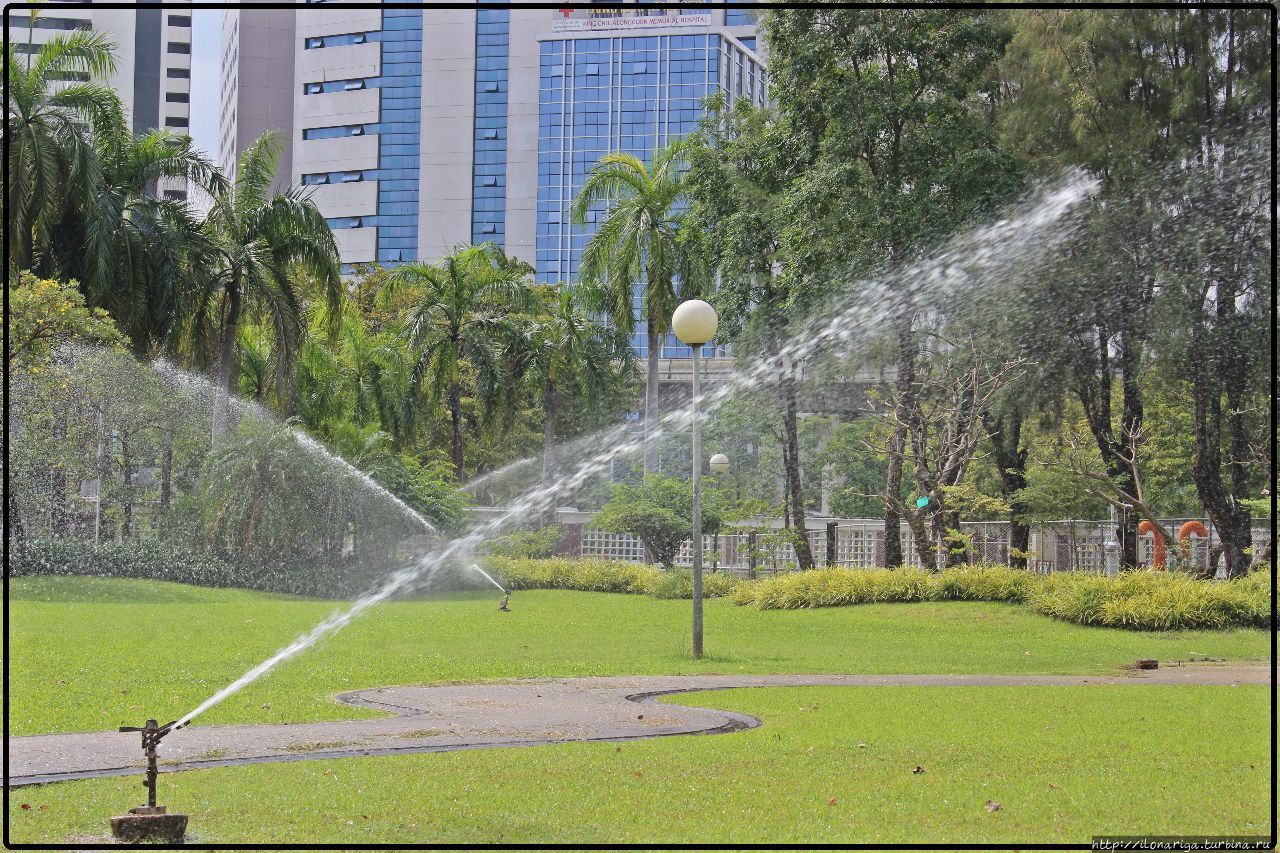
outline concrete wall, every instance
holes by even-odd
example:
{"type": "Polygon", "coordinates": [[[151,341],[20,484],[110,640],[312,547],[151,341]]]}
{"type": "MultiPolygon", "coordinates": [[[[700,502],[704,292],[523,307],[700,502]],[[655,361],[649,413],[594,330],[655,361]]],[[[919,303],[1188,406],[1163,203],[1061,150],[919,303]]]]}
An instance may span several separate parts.
{"type": "Polygon", "coordinates": [[[444,256],[452,245],[470,241],[474,119],[475,9],[426,9],[423,14],[423,41],[418,242],[419,258],[434,260],[444,256]]]}

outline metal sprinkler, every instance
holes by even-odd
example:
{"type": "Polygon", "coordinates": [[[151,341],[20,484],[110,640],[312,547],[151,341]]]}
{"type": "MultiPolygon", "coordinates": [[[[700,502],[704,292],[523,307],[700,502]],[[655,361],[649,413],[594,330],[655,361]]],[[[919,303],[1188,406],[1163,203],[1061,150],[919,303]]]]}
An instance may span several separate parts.
{"type": "Polygon", "coordinates": [[[510,597],[510,591],[504,590],[504,594],[500,601],[498,609],[503,612],[510,612],[510,607],[507,605],[510,597]]]}
{"type": "Polygon", "coordinates": [[[143,841],[165,843],[176,843],[181,841],[185,834],[188,818],[187,814],[169,814],[165,806],[157,805],[157,787],[158,769],[157,750],[161,739],[178,728],[176,720],[162,726],[158,725],[156,719],[148,719],[143,727],[125,726],[120,727],[120,732],[140,732],[142,749],[147,760],[147,769],[143,784],[148,790],[146,805],[130,809],[128,814],[112,817],[110,820],[113,836],[127,843],[143,841]]]}

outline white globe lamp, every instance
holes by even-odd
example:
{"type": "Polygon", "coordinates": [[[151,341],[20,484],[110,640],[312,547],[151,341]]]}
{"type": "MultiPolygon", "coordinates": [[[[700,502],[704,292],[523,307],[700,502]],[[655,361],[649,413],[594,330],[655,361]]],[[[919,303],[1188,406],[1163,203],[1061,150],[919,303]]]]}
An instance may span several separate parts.
{"type": "Polygon", "coordinates": [[[700,346],[708,342],[714,336],[717,326],[717,315],[713,307],[703,300],[693,299],[681,303],[672,315],[672,328],[677,337],[684,343],[691,346],[700,346]]]}
{"type": "Polygon", "coordinates": [[[730,467],[730,463],[728,458],[725,454],[717,453],[712,456],[709,461],[709,467],[712,472],[716,474],[722,474],[728,471],[730,467]]]}

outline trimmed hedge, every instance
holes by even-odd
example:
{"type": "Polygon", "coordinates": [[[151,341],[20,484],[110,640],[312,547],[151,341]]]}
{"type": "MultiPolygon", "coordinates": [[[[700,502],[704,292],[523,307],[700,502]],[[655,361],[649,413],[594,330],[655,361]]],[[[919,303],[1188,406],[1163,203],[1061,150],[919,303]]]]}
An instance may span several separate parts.
{"type": "Polygon", "coordinates": [[[343,598],[359,593],[385,572],[385,567],[355,565],[331,565],[312,560],[270,565],[238,563],[160,542],[109,542],[94,546],[92,542],[73,539],[27,540],[10,550],[10,574],[15,577],[27,575],[55,575],[117,577],[166,581],[209,587],[231,587],[326,598],[343,598]]]}
{"type": "Polygon", "coordinates": [[[1184,574],[1141,570],[1126,572],[1115,578],[1079,573],[1060,573],[1044,576],[1002,566],[969,566],[934,574],[918,569],[824,569],[778,575],[755,583],[737,585],[731,599],[738,605],[754,604],[761,609],[793,609],[870,603],[960,600],[1025,603],[1044,615],[1080,624],[1143,630],[1261,627],[1272,626],[1269,569],[1227,582],[1201,580],[1184,574]]]}
{"type": "Polygon", "coordinates": [[[489,556],[485,562],[509,589],[557,589],[638,594],[644,594],[655,584],[662,574],[660,569],[644,564],[600,560],[534,559],[489,556]]]}
{"type": "MultiPolygon", "coordinates": [[[[692,599],[692,573],[687,570],[665,571],[647,564],[587,559],[530,559],[492,556],[487,559],[487,565],[510,589],[556,589],[633,594],[645,594],[668,599],[692,599]]],[[[705,573],[703,577],[704,597],[726,597],[743,582],[729,573],[705,573]]]]}
{"type": "Polygon", "coordinates": [[[65,575],[140,578],[176,582],[209,587],[244,586],[238,572],[229,564],[212,556],[181,551],[156,543],[105,543],[95,547],[92,543],[73,539],[27,541],[13,547],[10,553],[10,574],[15,577],[29,575],[65,575]]]}

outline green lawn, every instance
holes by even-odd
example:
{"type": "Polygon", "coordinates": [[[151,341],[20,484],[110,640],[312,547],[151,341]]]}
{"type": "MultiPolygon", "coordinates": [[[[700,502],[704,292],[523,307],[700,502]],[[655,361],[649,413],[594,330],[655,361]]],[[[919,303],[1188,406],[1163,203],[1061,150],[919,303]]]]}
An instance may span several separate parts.
{"type": "MultiPolygon", "coordinates": [[[[1081,686],[1008,688],[769,688],[680,695],[671,701],[740,710],[763,719],[762,728],[728,735],[665,738],[622,744],[581,744],[224,768],[163,776],[160,801],[191,816],[192,840],[201,843],[333,842],[576,843],[758,842],[1087,843],[1094,833],[1267,834],[1269,778],[1266,687],[1081,686]]],[[[13,791],[10,821],[12,841],[93,843],[104,838],[108,818],[143,800],[137,777],[57,784],[13,791]]],[[[974,621],[975,608],[959,608],[961,621],[986,623],[977,633],[1044,624],[1037,637],[1056,637],[1049,622],[1011,624],[1003,610],[974,621]]],[[[564,602],[566,597],[528,595],[525,609],[564,602]]],[[[956,651],[968,660],[994,662],[968,645],[956,651]]],[[[841,624],[856,634],[864,625],[851,619],[841,624]]],[[[917,619],[933,611],[901,608],[917,619]]]]}
{"type": "MultiPolygon", "coordinates": [[[[875,605],[802,611],[761,611],[711,599],[706,606],[706,658],[697,663],[689,657],[689,603],[638,596],[556,591],[516,592],[510,613],[497,612],[495,594],[473,593],[386,604],[363,616],[339,635],[302,654],[199,719],[197,723],[294,722],[374,715],[332,702],[334,693],[377,686],[541,676],[632,674],[838,672],[865,673],[1104,673],[1140,657],[1175,659],[1196,655],[1258,661],[1270,655],[1265,631],[1150,633],[1083,627],[1052,620],[1018,605],[956,602],[875,605]]],[[[12,734],[109,729],[155,717],[163,721],[176,718],[332,612],[336,603],[233,590],[211,590],[154,582],[84,578],[18,578],[10,582],[10,722],[12,734]]]]}

